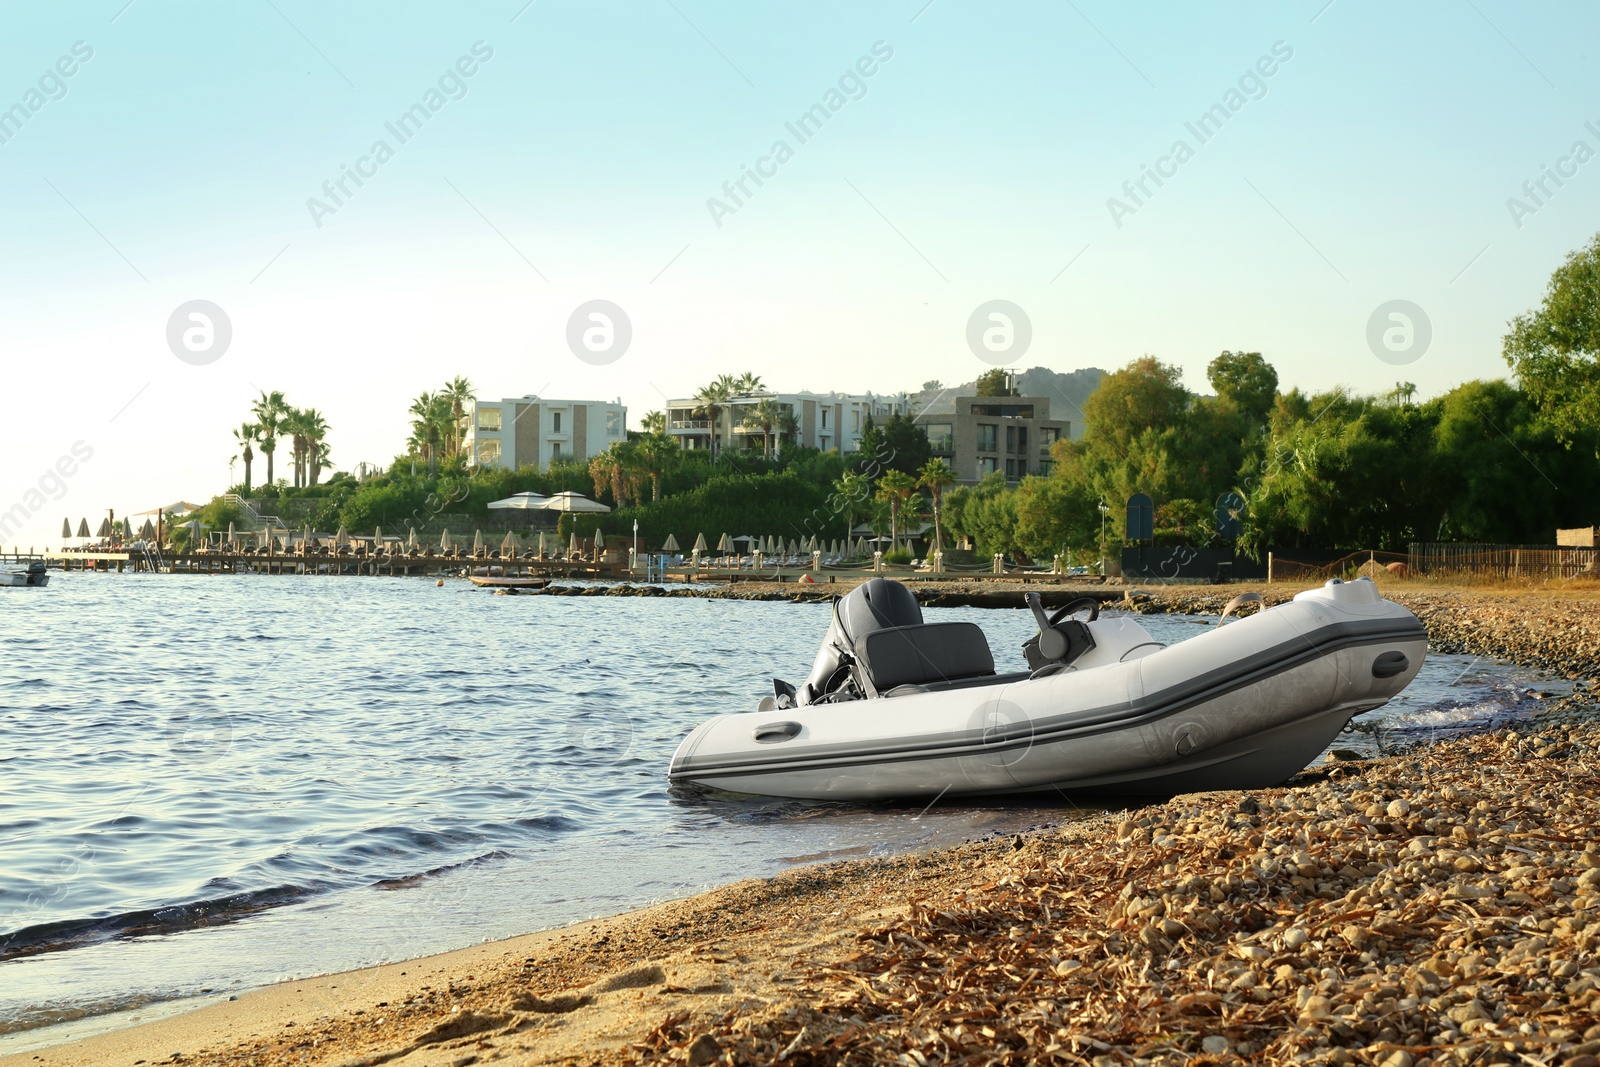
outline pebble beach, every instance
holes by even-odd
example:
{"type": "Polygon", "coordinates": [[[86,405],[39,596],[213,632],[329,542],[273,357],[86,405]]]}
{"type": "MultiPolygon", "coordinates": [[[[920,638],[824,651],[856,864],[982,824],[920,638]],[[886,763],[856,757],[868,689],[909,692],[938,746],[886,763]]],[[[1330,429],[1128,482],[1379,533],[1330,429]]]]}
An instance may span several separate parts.
{"type": "MultiPolygon", "coordinates": [[[[1588,590],[1462,590],[1397,586],[1383,591],[1424,619],[1433,650],[1497,657],[1555,672],[1579,683],[1533,722],[1373,758],[1321,761],[1278,789],[1182,795],[1166,803],[1090,816],[1037,832],[897,858],[810,866],[597,922],[386,967],[271,987],[171,1018],[1,1060],[0,1064],[306,1064],[645,1063],[1066,1063],[1075,1064],[1282,1063],[1423,1065],[1489,1063],[1600,1065],[1600,690],[1600,599],[1588,590]]],[[[1134,611],[1217,612],[1239,589],[1118,589],[1134,611]]],[[[1295,588],[1261,588],[1269,603],[1295,588]]]]}

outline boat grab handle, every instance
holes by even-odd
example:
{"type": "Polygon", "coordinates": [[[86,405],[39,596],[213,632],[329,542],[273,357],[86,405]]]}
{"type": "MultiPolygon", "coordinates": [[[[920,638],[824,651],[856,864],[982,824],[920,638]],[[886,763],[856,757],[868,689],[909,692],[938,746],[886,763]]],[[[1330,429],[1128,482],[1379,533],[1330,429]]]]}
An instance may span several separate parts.
{"type": "Polygon", "coordinates": [[[754,740],[758,743],[777,743],[791,739],[799,734],[801,730],[801,724],[793,721],[768,722],[756,727],[753,733],[754,740]]]}
{"type": "Polygon", "coordinates": [[[1231,615],[1245,604],[1254,603],[1260,606],[1258,610],[1265,610],[1265,604],[1259,593],[1253,592],[1245,592],[1234,597],[1226,606],[1218,622],[1218,627],[1231,615]]]}

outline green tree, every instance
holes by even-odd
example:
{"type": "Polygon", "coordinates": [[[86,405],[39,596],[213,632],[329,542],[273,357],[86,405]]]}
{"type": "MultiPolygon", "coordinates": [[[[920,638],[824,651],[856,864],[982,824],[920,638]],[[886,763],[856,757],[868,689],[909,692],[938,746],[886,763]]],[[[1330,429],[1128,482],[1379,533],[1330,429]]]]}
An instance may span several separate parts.
{"type": "Polygon", "coordinates": [[[898,549],[899,521],[902,509],[916,487],[916,481],[912,475],[897,469],[891,469],[884,472],[879,478],[877,496],[889,505],[890,521],[891,549],[898,549]]]}
{"type": "Polygon", "coordinates": [[[251,490],[251,473],[254,456],[252,445],[258,440],[259,428],[253,423],[246,422],[239,427],[233,430],[233,435],[240,448],[238,458],[242,458],[245,470],[243,487],[244,495],[248,496],[251,490]]]}
{"type": "Polygon", "coordinates": [[[942,502],[945,490],[957,482],[955,472],[942,457],[930,458],[919,470],[916,484],[929,490],[932,504],[932,513],[935,530],[934,549],[943,551],[942,502]]]}
{"type": "Polygon", "coordinates": [[[979,397],[1003,397],[1019,395],[1017,389],[1011,385],[1010,374],[1003,368],[998,367],[979,375],[976,381],[975,395],[979,397]]]}
{"type": "Polygon", "coordinates": [[[708,421],[710,435],[711,453],[714,459],[719,450],[720,416],[727,405],[727,401],[734,395],[737,382],[732,376],[724,374],[699,389],[694,398],[696,405],[694,411],[696,415],[705,417],[708,421]]]}
{"type": "Polygon", "coordinates": [[[1015,490],[1016,540],[1018,547],[1036,560],[1043,560],[1060,552],[1089,548],[1095,544],[1099,531],[1100,516],[1095,499],[1086,486],[1057,477],[1027,476],[1015,490]]]}
{"type": "Polygon", "coordinates": [[[1257,352],[1238,352],[1224,351],[1208,365],[1208,380],[1220,398],[1232,402],[1253,423],[1264,423],[1273,408],[1279,379],[1276,370],[1257,352]]]}
{"type": "Polygon", "coordinates": [[[267,458],[266,484],[271,485],[274,480],[274,456],[277,438],[282,431],[282,422],[288,410],[283,391],[261,391],[259,398],[252,405],[252,414],[259,431],[260,450],[267,458]]]}
{"type": "Polygon", "coordinates": [[[1503,340],[1503,354],[1523,387],[1552,426],[1569,442],[1600,423],[1600,324],[1600,233],[1584,248],[1571,253],[1550,277],[1540,308],[1514,317],[1503,340]]]}
{"type": "Polygon", "coordinates": [[[895,414],[880,426],[869,417],[859,440],[856,464],[858,469],[872,476],[876,472],[891,469],[915,476],[931,456],[931,447],[924,428],[908,415],[895,414]]]}
{"type": "Polygon", "coordinates": [[[459,454],[465,434],[465,405],[475,400],[474,388],[469,379],[458,376],[446,383],[440,394],[448,400],[451,410],[450,437],[450,456],[459,454]]]}
{"type": "Polygon", "coordinates": [[[762,433],[763,456],[770,459],[772,452],[772,437],[774,428],[778,425],[784,413],[776,398],[766,397],[748,409],[743,420],[743,427],[749,430],[758,430],[762,433]]]}

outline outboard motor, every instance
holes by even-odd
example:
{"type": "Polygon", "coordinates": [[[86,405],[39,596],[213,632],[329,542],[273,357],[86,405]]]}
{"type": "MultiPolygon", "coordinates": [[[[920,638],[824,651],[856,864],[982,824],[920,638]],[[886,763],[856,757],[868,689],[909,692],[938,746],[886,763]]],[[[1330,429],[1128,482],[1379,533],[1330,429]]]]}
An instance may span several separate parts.
{"type": "MultiPolygon", "coordinates": [[[[841,698],[848,699],[854,643],[864,635],[875,630],[923,623],[923,616],[914,594],[903,584],[885,578],[875,578],[855,588],[836,603],[832,621],[808,679],[791,697],[795,705],[800,706],[841,698]]],[[[783,691],[780,687],[778,704],[783,707],[783,691]]]]}
{"type": "Polygon", "coordinates": [[[26,571],[28,578],[28,585],[33,586],[42,585],[46,580],[46,564],[42,561],[33,561],[28,564],[26,571]]]}

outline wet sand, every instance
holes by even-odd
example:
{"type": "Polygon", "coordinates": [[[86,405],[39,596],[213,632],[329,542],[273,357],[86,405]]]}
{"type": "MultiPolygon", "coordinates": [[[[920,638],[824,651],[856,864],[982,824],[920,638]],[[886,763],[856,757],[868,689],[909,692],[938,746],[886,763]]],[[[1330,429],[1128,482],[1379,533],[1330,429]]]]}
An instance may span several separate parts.
{"type": "MultiPolygon", "coordinates": [[[[409,1064],[686,1062],[781,1063],[1378,1063],[1400,1065],[1536,1062],[1600,1066],[1600,1058],[1600,743],[1596,688],[1585,683],[1530,726],[1451,741],[1380,760],[1320,763],[1280,789],[1183,795],[1165,804],[1085,818],[1034,834],[918,855],[805,868],[602,921],[381,968],[270,987],[178,1017],[10,1058],[0,1064],[409,1064]]],[[[1600,597],[1385,588],[1425,619],[1436,646],[1530,663],[1593,679],[1600,597]]],[[[1217,610],[1232,589],[1135,592],[1134,610],[1217,610]]]]}

